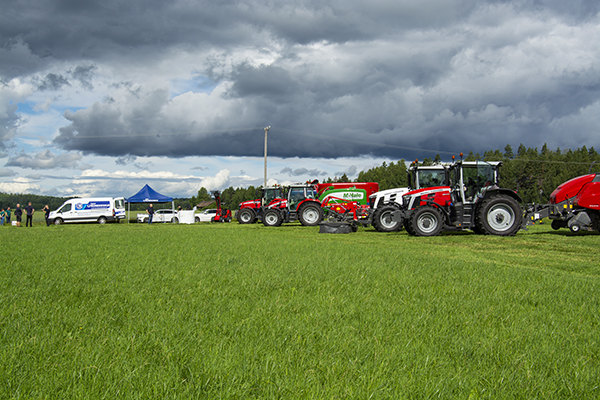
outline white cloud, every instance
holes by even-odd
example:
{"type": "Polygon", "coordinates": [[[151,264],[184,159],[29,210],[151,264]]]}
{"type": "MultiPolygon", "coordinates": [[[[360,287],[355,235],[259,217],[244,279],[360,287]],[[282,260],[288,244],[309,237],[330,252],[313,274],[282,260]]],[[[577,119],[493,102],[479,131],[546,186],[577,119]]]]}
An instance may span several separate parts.
{"type": "Polygon", "coordinates": [[[27,154],[23,152],[16,156],[10,157],[5,166],[12,166],[24,168],[39,169],[70,168],[78,168],[82,159],[82,155],[73,153],[55,154],[48,150],[34,154],[27,154]]]}
{"type": "Polygon", "coordinates": [[[0,192],[11,193],[24,193],[37,194],[40,192],[41,186],[37,183],[31,182],[33,181],[27,178],[18,177],[10,181],[0,182],[0,192]]]}

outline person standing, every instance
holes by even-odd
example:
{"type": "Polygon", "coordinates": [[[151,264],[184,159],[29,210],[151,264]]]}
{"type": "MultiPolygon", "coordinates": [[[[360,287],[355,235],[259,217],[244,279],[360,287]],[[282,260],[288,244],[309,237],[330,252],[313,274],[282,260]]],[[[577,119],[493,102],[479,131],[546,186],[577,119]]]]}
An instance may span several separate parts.
{"type": "Polygon", "coordinates": [[[2,225],[3,227],[5,220],[5,211],[3,207],[0,211],[0,225],[2,225]]]}
{"type": "Polygon", "coordinates": [[[25,206],[26,216],[26,226],[32,227],[32,222],[33,214],[35,211],[30,201],[26,207],[25,206]]]}
{"type": "Polygon", "coordinates": [[[46,224],[48,226],[50,226],[49,219],[49,217],[50,209],[48,205],[44,205],[46,206],[43,208],[46,224]]]}
{"type": "Polygon", "coordinates": [[[20,225],[22,216],[22,211],[20,207],[20,204],[17,204],[14,213],[16,220],[16,226],[18,227],[22,226],[20,225]]]}
{"type": "Polygon", "coordinates": [[[146,211],[149,215],[148,220],[148,224],[151,224],[152,222],[153,217],[154,213],[153,204],[151,203],[150,202],[149,206],[146,211]]]}
{"type": "Polygon", "coordinates": [[[6,216],[6,222],[9,226],[11,223],[11,212],[10,207],[7,207],[6,212],[5,210],[6,216]]]}

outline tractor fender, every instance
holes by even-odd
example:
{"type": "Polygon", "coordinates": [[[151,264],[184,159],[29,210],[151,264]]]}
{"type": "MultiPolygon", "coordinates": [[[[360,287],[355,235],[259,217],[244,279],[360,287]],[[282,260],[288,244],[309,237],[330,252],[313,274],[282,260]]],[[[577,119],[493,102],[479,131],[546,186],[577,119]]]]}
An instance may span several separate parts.
{"type": "Polygon", "coordinates": [[[306,204],[311,203],[315,204],[316,206],[321,207],[321,203],[317,200],[313,199],[305,199],[298,203],[296,210],[300,210],[300,207],[306,204]]]}
{"type": "Polygon", "coordinates": [[[484,193],[482,199],[497,195],[504,195],[509,196],[515,199],[515,200],[520,203],[524,203],[522,199],[517,193],[512,190],[504,188],[495,188],[491,189],[487,189],[484,193]]]}

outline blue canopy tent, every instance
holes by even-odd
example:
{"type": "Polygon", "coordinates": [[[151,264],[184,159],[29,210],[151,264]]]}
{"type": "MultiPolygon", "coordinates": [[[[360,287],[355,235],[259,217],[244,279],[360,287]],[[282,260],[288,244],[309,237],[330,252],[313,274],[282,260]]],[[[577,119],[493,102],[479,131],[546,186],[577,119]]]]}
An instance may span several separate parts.
{"type": "Polygon", "coordinates": [[[164,195],[157,192],[153,189],[147,184],[139,191],[139,192],[132,196],[126,199],[128,206],[128,216],[130,209],[130,203],[159,203],[172,202],[172,208],[174,211],[174,203],[173,198],[164,195]]]}

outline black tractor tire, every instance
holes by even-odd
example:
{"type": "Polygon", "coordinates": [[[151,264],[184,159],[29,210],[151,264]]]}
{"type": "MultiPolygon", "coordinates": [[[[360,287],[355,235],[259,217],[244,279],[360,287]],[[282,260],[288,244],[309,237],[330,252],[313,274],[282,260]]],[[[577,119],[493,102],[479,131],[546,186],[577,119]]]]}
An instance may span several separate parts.
{"type": "Polygon", "coordinates": [[[322,222],[324,214],[322,208],[317,203],[313,204],[309,203],[302,206],[299,211],[298,217],[302,225],[307,226],[315,226],[322,222]]]}
{"type": "Polygon", "coordinates": [[[551,222],[551,228],[554,230],[560,230],[558,229],[563,228],[567,227],[567,225],[566,221],[556,219],[551,222]]]}
{"type": "Polygon", "coordinates": [[[270,210],[265,211],[263,218],[263,225],[269,227],[277,227],[281,225],[283,221],[283,218],[281,214],[278,210],[274,209],[270,209],[270,210]]]}
{"type": "Polygon", "coordinates": [[[412,213],[411,216],[407,219],[405,219],[404,224],[404,228],[410,236],[415,236],[415,233],[413,229],[412,231],[412,227],[410,223],[410,219],[412,218],[412,213]]]}
{"type": "Polygon", "coordinates": [[[256,213],[250,208],[246,208],[239,210],[236,214],[236,218],[240,224],[250,224],[255,222],[256,218],[256,213]]]}
{"type": "Polygon", "coordinates": [[[443,218],[441,212],[436,207],[430,206],[421,206],[414,210],[409,221],[410,228],[406,230],[416,236],[437,236],[442,230],[444,226],[443,218]]]}
{"type": "Polygon", "coordinates": [[[478,208],[476,218],[476,226],[485,234],[500,236],[513,236],[518,232],[521,227],[523,212],[517,200],[510,196],[500,194],[484,199],[478,208]]]}
{"type": "Polygon", "coordinates": [[[403,221],[392,221],[392,213],[399,210],[398,208],[390,205],[386,205],[388,206],[383,206],[376,209],[373,215],[372,226],[379,232],[396,232],[401,230],[403,226],[403,221]]]}

